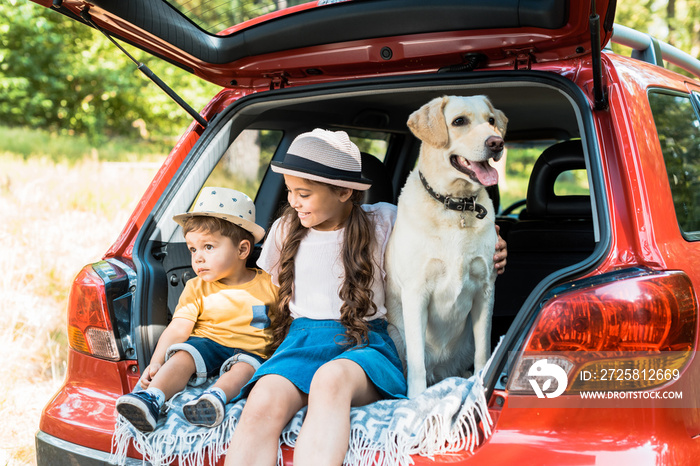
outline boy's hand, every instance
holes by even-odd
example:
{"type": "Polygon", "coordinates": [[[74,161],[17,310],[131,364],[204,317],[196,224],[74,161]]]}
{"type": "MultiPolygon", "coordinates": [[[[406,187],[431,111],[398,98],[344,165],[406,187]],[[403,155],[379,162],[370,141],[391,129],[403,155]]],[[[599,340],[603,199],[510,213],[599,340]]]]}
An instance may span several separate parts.
{"type": "Polygon", "coordinates": [[[494,267],[496,270],[498,275],[504,273],[506,264],[507,252],[507,245],[506,241],[501,238],[500,233],[500,226],[496,225],[495,228],[498,235],[496,245],[496,252],[493,258],[494,262],[494,267]]]}
{"type": "Polygon", "coordinates": [[[139,381],[139,383],[144,390],[147,389],[155,375],[161,367],[162,365],[157,363],[153,363],[146,367],[139,381]]]}

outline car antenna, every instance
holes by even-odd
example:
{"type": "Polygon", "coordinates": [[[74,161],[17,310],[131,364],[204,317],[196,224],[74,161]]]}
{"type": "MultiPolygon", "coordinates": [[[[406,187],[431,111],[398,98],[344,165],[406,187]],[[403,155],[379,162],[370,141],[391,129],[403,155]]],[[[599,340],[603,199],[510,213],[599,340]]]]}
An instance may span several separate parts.
{"type": "Polygon", "coordinates": [[[127,50],[117,43],[111,35],[93,21],[87,9],[81,11],[81,17],[94,28],[103,34],[134,63],[141,72],[153,82],[157,85],[172,99],[195,119],[203,128],[207,128],[208,122],[195,110],[188,104],[171,88],[164,82],[144,64],[135,59],[127,50]]]}

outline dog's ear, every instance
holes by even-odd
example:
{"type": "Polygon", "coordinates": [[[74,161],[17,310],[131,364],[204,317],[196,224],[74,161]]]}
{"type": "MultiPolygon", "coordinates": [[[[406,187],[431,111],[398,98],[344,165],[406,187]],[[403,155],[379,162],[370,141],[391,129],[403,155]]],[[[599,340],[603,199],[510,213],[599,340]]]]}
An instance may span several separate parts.
{"type": "Polygon", "coordinates": [[[447,102],[447,97],[441,97],[432,100],[411,114],[406,125],[418,139],[432,146],[443,148],[448,146],[449,140],[449,136],[444,115],[444,109],[447,102]]]}
{"type": "Polygon", "coordinates": [[[493,114],[495,118],[496,122],[496,126],[500,133],[501,137],[505,137],[507,127],[508,119],[502,111],[495,108],[489,98],[485,96],[480,96],[484,98],[489,108],[493,114]]]}
{"type": "MultiPolygon", "coordinates": [[[[496,126],[500,133],[501,137],[505,138],[506,131],[508,119],[502,111],[494,108],[494,114],[496,121],[496,126]]],[[[503,157],[504,151],[502,151],[493,159],[497,162],[503,157]]]]}
{"type": "Polygon", "coordinates": [[[505,137],[507,127],[508,119],[502,111],[494,108],[494,113],[496,120],[496,125],[498,129],[501,134],[501,137],[505,137]]]}

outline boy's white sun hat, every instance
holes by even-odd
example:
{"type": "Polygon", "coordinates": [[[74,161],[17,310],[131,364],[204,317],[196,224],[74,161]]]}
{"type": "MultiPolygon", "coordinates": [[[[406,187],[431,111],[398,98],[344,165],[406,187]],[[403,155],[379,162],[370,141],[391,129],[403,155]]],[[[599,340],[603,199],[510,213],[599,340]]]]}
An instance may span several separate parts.
{"type": "Polygon", "coordinates": [[[190,212],[174,215],[173,220],[183,227],[185,219],[196,216],[206,216],[219,218],[234,224],[246,230],[252,234],[256,243],[260,242],[265,234],[265,229],[255,223],[255,205],[251,198],[242,192],[228,188],[218,187],[206,187],[201,192],[190,212]]]}
{"type": "Polygon", "coordinates": [[[362,168],[360,151],[344,131],[330,131],[318,128],[310,132],[301,134],[293,140],[282,162],[271,161],[271,169],[275,172],[361,191],[367,190],[371,186],[372,181],[363,177],[361,172],[362,168]]]}

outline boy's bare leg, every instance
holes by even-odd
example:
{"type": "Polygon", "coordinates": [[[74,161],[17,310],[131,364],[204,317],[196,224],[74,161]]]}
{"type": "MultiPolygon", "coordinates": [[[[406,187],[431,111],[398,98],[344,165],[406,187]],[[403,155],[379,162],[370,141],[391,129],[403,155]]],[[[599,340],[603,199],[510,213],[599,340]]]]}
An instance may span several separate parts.
{"type": "Polygon", "coordinates": [[[190,354],[185,351],[176,351],[163,365],[154,377],[148,388],[158,388],[165,394],[165,400],[169,400],[171,397],[185,388],[190,378],[196,372],[196,366],[194,360],[190,354]]]}
{"type": "Polygon", "coordinates": [[[287,379],[278,375],[270,374],[262,377],[258,380],[252,389],[242,412],[240,420],[233,434],[225,462],[225,466],[234,466],[238,465],[247,466],[271,466],[276,465],[279,440],[282,430],[297,411],[307,403],[307,395],[297,389],[295,385],[287,379]]]}
{"type": "Polygon", "coordinates": [[[251,379],[255,372],[255,368],[246,362],[239,361],[232,366],[228,371],[221,375],[218,379],[210,388],[219,388],[223,390],[227,398],[227,402],[239,394],[243,386],[251,379]]]}
{"type": "Polygon", "coordinates": [[[380,399],[378,392],[361,367],[353,361],[345,359],[337,359],[322,366],[315,374],[310,389],[307,414],[295,446],[294,459],[295,466],[312,465],[341,465],[348,449],[350,430],[350,406],[362,406],[380,399]]]}

